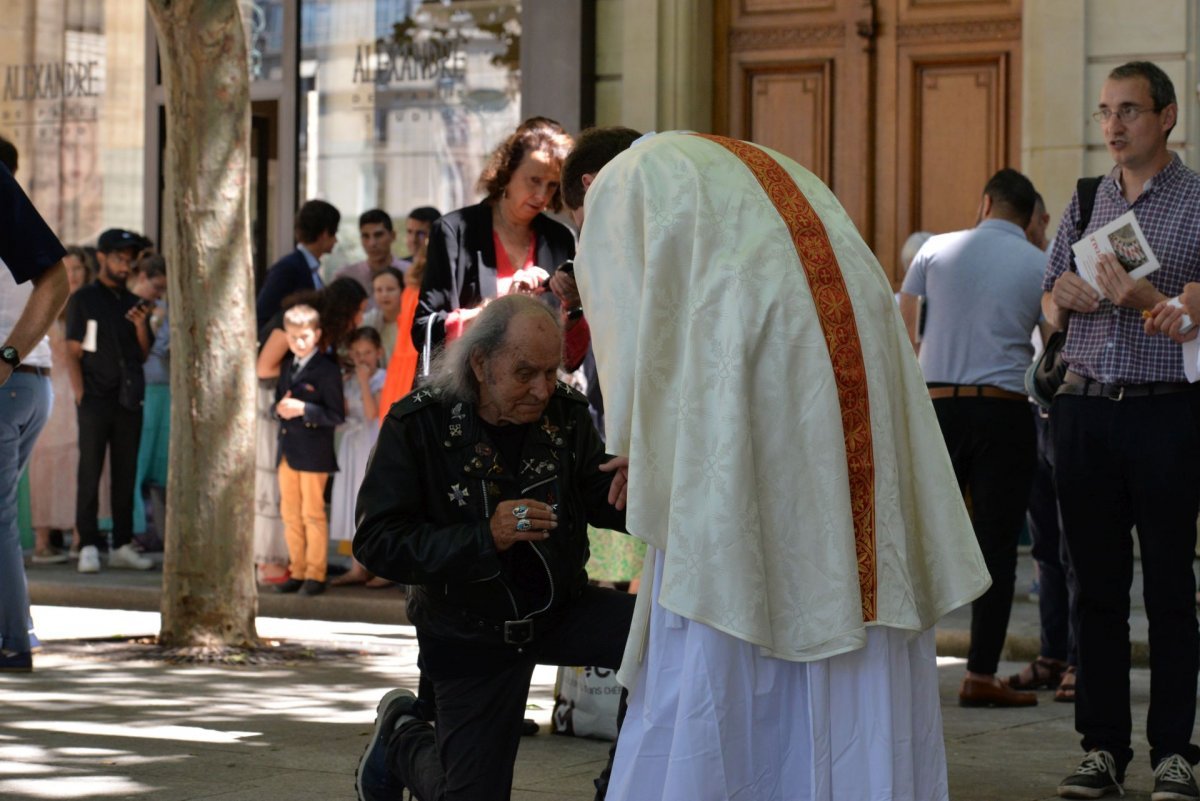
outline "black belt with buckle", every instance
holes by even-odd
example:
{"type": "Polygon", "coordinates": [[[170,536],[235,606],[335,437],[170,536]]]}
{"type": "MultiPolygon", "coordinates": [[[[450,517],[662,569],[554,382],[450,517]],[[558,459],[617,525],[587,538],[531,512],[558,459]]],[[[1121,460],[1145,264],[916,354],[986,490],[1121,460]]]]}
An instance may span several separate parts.
{"type": "Polygon", "coordinates": [[[534,638],[534,621],[530,619],[512,620],[503,622],[503,639],[506,644],[519,646],[531,643],[534,638]]]}
{"type": "Polygon", "coordinates": [[[1056,395],[1067,395],[1091,397],[1100,397],[1115,401],[1120,401],[1126,398],[1173,394],[1197,389],[1200,385],[1183,382],[1152,382],[1137,384],[1108,384],[1096,381],[1072,372],[1068,371],[1064,382],[1057,391],[1056,395]]]}
{"type": "Polygon", "coordinates": [[[546,618],[528,618],[515,620],[501,621],[484,619],[466,610],[459,609],[458,613],[463,619],[470,622],[478,632],[480,630],[494,633],[498,639],[507,645],[520,646],[528,645],[534,641],[536,633],[536,625],[539,619],[544,623],[546,618]]]}

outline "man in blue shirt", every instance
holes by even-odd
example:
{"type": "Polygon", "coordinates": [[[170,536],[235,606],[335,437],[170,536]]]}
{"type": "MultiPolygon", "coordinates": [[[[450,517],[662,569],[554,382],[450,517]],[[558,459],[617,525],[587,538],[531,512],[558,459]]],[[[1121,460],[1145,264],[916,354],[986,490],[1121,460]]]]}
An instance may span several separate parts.
{"type": "Polygon", "coordinates": [[[1035,468],[1036,438],[1023,385],[1024,373],[1033,356],[1031,334],[1040,316],[1041,282],[1046,256],[1026,239],[1025,231],[1034,210],[1036,193],[1030,180],[1013,169],[1001,169],[986,183],[981,203],[979,224],[975,228],[932,237],[916,255],[901,288],[900,308],[915,348],[920,297],[928,298],[926,323],[919,349],[920,362],[958,482],[969,499],[974,529],[992,580],[992,587],[972,604],[971,640],[966,673],[958,696],[962,706],[1021,706],[1037,704],[1034,693],[1016,691],[995,676],[1006,633],[1014,591],[1017,548],[1035,468]]]}

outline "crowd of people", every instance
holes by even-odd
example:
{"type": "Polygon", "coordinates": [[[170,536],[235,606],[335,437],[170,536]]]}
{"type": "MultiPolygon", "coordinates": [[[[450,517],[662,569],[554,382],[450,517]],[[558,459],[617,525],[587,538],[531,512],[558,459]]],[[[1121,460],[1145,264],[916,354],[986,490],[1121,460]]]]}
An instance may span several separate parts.
{"type": "MultiPolygon", "coordinates": [[[[0,667],[21,670],[31,666],[30,650],[38,644],[29,613],[16,519],[18,504],[16,479],[29,468],[28,509],[34,535],[33,565],[63,563],[74,557],[82,574],[100,571],[102,549],[111,568],[147,570],[155,564],[142,551],[156,547],[162,525],[169,431],[169,328],[166,303],[166,265],[149,240],[128,230],[109,229],[100,234],[95,247],[62,247],[32,207],[13,178],[20,164],[17,149],[0,139],[0,157],[7,186],[5,214],[30,227],[30,244],[11,245],[0,293],[0,327],[11,341],[27,319],[21,315],[23,304],[38,294],[13,282],[18,269],[33,270],[34,282],[50,274],[63,276],[64,302],[54,306],[43,333],[30,342],[9,343],[3,355],[8,370],[22,382],[34,382],[27,395],[15,388],[6,394],[12,403],[33,400],[31,407],[4,411],[16,447],[4,472],[4,597],[0,602],[5,622],[0,649],[0,667]],[[142,492],[151,495],[153,511],[148,515],[142,492]],[[112,538],[102,536],[101,520],[105,519],[112,538]],[[10,648],[14,639],[25,647],[10,648]]],[[[13,224],[7,236],[24,236],[19,225],[13,224]]]]}
{"type": "MultiPolygon", "coordinates": [[[[257,301],[259,323],[256,371],[259,379],[256,460],[254,555],[260,581],[283,593],[321,594],[328,584],[330,541],[348,546],[354,530],[354,502],[383,414],[411,388],[417,376],[418,356],[410,337],[417,292],[426,269],[428,236],[440,213],[431,207],[417,207],[407,216],[405,234],[412,257],[404,260],[393,253],[398,233],[388,212],[371,208],[359,216],[360,241],[367,258],[340,269],[327,286],[321,276],[319,258],[334,247],[341,212],[325,201],[313,200],[302,205],[296,219],[297,248],[270,267],[257,301]],[[326,512],[326,485],[332,477],[330,513],[326,512]]],[[[340,584],[364,583],[373,588],[388,588],[393,582],[370,575],[355,561],[333,581],[340,584]]]]}
{"type": "MultiPolygon", "coordinates": [[[[607,634],[630,614],[616,599],[583,591],[585,556],[563,560],[591,524],[633,533],[649,547],[620,675],[630,694],[613,759],[597,787],[607,798],[946,798],[945,775],[929,629],[949,607],[972,604],[970,653],[957,700],[967,707],[1027,706],[1043,688],[1072,703],[1086,756],[1055,790],[1063,798],[1094,798],[1120,792],[1130,758],[1128,597],[1135,532],[1140,542],[1151,636],[1151,710],[1147,726],[1156,801],[1200,798],[1192,772],[1197,669],[1194,557],[1200,494],[1191,461],[1200,397],[1187,380],[1181,342],[1197,337],[1188,317],[1200,314],[1200,263],[1188,210],[1198,180],[1166,146],[1178,110],[1170,82],[1156,65],[1136,61],[1111,71],[1095,114],[1116,165],[1109,175],[1080,186],[1051,242],[1044,200],[1025,175],[1002,168],[982,188],[976,227],[918,240],[893,311],[878,267],[829,191],[796,164],[743,143],[682,133],[645,137],[615,128],[586,132],[561,165],[561,182],[580,232],[578,271],[534,277],[530,289],[549,287],[561,305],[558,321],[539,304],[481,303],[489,291],[468,257],[423,300],[414,340],[462,328],[425,387],[390,412],[361,492],[355,551],[368,570],[414,585],[409,608],[432,693],[387,692],[358,772],[359,798],[495,798],[495,776],[510,779],[529,664],[577,659],[579,616],[590,618],[594,665],[612,665],[607,634]],[[1018,674],[997,675],[1015,588],[1018,537],[1028,520],[1041,584],[1042,653],[1018,674]],[[607,463],[588,442],[568,437],[571,391],[552,382],[553,367],[580,351],[567,325],[574,321],[603,388],[607,463]],[[1132,210],[1163,268],[1135,280],[1113,255],[1100,257],[1095,283],[1086,282],[1072,260],[1072,244],[1132,210]],[[1025,378],[1041,342],[1067,365],[1059,386],[1033,403],[1025,378]],[[919,356],[912,369],[893,344],[899,331],[919,356]],[[611,474],[608,508],[593,497],[611,474]],[[562,453],[539,461],[546,435],[562,453]],[[419,491],[396,494],[393,478],[419,491]]],[[[505,241],[494,231],[506,210],[491,199],[449,243],[451,253],[491,215],[497,263],[530,246],[505,241]]]]}
{"type": "Polygon", "coordinates": [[[1192,771],[1200,751],[1191,741],[1195,718],[1198,658],[1195,559],[1200,491],[1194,463],[1200,396],[1186,374],[1197,357],[1179,344],[1197,335],[1184,329],[1184,314],[1200,313],[1200,261],[1193,208],[1200,181],[1166,145],[1179,114],[1173,84],[1158,66],[1132,61],[1109,72],[1094,116],[1116,166],[1105,177],[1081,179],[1052,242],[1046,242],[1047,210],[1030,181],[1013,170],[1000,170],[985,186],[976,228],[928,238],[913,258],[899,295],[902,316],[919,358],[947,448],[992,579],[992,587],[973,603],[970,653],[958,700],[965,706],[1023,706],[1037,703],[1036,689],[1052,689],[1055,701],[1072,702],[1086,757],[1056,788],[1060,798],[1097,798],[1121,792],[1131,748],[1129,600],[1137,532],[1150,634],[1151,709],[1146,726],[1156,801],[1200,798],[1192,771]],[[995,675],[1013,598],[1018,536],[1027,520],[1038,574],[1042,641],[1039,656],[1018,673],[1003,679],[995,675]],[[1094,280],[1084,277],[1072,245],[1130,214],[1162,266],[1150,275],[1136,278],[1112,242],[1101,248],[1094,280]],[[1063,362],[1061,385],[1046,398],[1027,379],[1036,340],[1063,362]]]}
{"type": "MultiPolygon", "coordinates": [[[[1200,180],[1166,145],[1178,114],[1173,85],[1157,65],[1131,61],[1108,74],[1095,116],[1115,165],[1105,177],[1081,181],[1051,241],[1045,203],[1027,176],[1005,167],[985,182],[972,229],[912,238],[898,295],[831,191],[795,161],[747,143],[687,131],[644,135],[626,128],[589,129],[576,141],[549,118],[526,119],[493,153],[480,178],[481,203],[445,214],[418,207],[406,217],[407,260],[396,257],[393,219],[379,208],[358,217],[365,258],[324,282],[320,259],[336,245],[340,211],[313,199],[296,216],[297,249],[271,267],[257,299],[259,402],[254,552],[260,580],[287,594],[319,595],[327,585],[331,540],[353,556],[342,583],[404,584],[420,648],[421,689],[387,691],[355,777],[363,801],[508,798],[530,676],[536,663],[621,668],[621,730],[597,789],[597,799],[946,799],[947,789],[932,625],[949,610],[971,603],[971,641],[958,703],[983,708],[1035,705],[1043,688],[1073,707],[1085,757],[1055,790],[1066,799],[1121,793],[1131,749],[1128,613],[1137,532],[1150,626],[1151,705],[1147,727],[1155,801],[1200,801],[1192,770],[1200,751],[1192,742],[1200,652],[1193,567],[1200,510],[1200,393],[1188,378],[1200,369],[1194,320],[1200,321],[1200,180]],[[1019,534],[1028,523],[1040,580],[1041,654],[1016,675],[998,675],[1014,595],[1019,534]],[[1076,265],[1072,244],[1132,212],[1161,267],[1136,280],[1115,254],[1102,255],[1090,279],[1076,265]],[[1040,347],[1066,371],[1048,396],[1031,395],[1027,374],[1040,347]],[[632,594],[596,584],[596,577],[631,583],[632,594]],[[567,211],[579,234],[546,213],[567,211]]],[[[73,294],[44,347],[19,359],[79,407],[34,456],[33,470],[62,470],[78,459],[75,515],[39,518],[34,562],[58,560],[49,531],[73,527],[81,571],[99,570],[97,517],[112,514],[111,567],[147,567],[132,542],[146,527],[141,488],[162,483],[168,350],[163,263],[141,235],[110,229],[95,248],[95,283],[85,280],[92,253],[74,248],[60,256],[73,294]],[[110,454],[108,493],[101,493],[104,450],[110,454]]],[[[6,615],[0,658],[23,666],[29,647],[6,615]]]]}
{"type": "Polygon", "coordinates": [[[99,572],[101,550],[108,552],[109,567],[145,570],[154,566],[141,552],[160,549],[164,512],[169,430],[169,330],[166,301],[166,263],[150,241],[128,230],[110,229],[102,233],[96,247],[69,246],[63,259],[69,284],[69,301],[53,322],[45,339],[32,354],[46,361],[54,398],[44,432],[37,440],[29,460],[29,510],[36,541],[30,562],[38,566],[79,560],[79,572],[99,572]],[[153,507],[148,514],[145,501],[149,498],[153,507]],[[111,544],[102,534],[111,530],[111,544]]]}

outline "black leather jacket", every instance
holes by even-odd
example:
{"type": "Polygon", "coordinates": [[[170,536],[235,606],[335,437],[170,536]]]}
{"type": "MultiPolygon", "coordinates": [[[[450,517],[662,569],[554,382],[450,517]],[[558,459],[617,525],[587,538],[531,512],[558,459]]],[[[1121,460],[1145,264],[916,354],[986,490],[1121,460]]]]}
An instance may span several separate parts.
{"type": "Polygon", "coordinates": [[[625,516],[606,501],[612,475],[597,468],[609,458],[591,421],[585,396],[559,383],[540,422],[532,425],[525,441],[517,475],[507,470],[481,424],[473,404],[443,401],[433,390],[417,390],[393,406],[385,420],[358,496],[353,554],[370,572],[410,586],[407,615],[426,637],[503,643],[506,621],[551,620],[586,586],[587,524],[625,531],[625,516]],[[545,541],[515,544],[510,551],[529,548],[521,557],[539,570],[536,590],[514,584],[521,572],[510,569],[511,560],[501,558],[494,547],[489,521],[499,501],[529,498],[557,505],[558,526],[545,541]]]}

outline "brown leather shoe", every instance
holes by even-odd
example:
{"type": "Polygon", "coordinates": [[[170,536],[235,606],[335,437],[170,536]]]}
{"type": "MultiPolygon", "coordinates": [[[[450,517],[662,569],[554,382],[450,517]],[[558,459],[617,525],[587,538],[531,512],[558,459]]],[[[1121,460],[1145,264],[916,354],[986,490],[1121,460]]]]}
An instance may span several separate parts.
{"type": "Polygon", "coordinates": [[[1005,682],[997,680],[988,681],[964,677],[959,694],[959,705],[965,707],[1015,707],[1032,706],[1037,704],[1037,697],[1035,693],[1012,690],[1005,682]]]}

